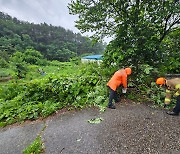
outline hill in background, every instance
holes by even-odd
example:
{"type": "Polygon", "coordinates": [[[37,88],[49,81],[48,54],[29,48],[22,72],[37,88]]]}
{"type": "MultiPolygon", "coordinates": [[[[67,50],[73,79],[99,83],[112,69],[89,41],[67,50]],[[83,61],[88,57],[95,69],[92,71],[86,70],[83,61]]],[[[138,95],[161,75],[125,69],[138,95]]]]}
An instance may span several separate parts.
{"type": "Polygon", "coordinates": [[[97,43],[92,46],[92,40],[87,37],[83,36],[79,33],[76,34],[69,30],[64,29],[63,27],[58,26],[49,25],[45,23],[38,24],[30,23],[25,21],[21,21],[6,14],[0,11],[0,52],[1,58],[5,59],[17,51],[24,52],[27,48],[31,48],[36,50],[40,52],[43,56],[49,60],[68,61],[70,58],[83,55],[94,54],[102,54],[105,48],[105,44],[101,43],[97,43]]]}

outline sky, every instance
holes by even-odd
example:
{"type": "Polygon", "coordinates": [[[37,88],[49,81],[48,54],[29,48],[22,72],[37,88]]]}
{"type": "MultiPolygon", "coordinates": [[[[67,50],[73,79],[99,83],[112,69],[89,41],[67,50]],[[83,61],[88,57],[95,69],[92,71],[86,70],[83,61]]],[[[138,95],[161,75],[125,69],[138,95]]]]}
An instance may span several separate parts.
{"type": "MultiPolygon", "coordinates": [[[[0,0],[0,11],[8,14],[13,17],[15,17],[20,20],[31,22],[36,23],[34,24],[45,23],[50,24],[54,26],[60,26],[73,31],[75,33],[80,33],[80,31],[75,27],[75,23],[74,21],[78,19],[78,17],[73,15],[69,15],[69,11],[67,7],[68,3],[72,2],[70,1],[72,0],[0,0]]],[[[104,41],[108,43],[111,40],[107,38],[104,41]]],[[[85,33],[84,36],[91,34],[89,33],[85,33]]]]}

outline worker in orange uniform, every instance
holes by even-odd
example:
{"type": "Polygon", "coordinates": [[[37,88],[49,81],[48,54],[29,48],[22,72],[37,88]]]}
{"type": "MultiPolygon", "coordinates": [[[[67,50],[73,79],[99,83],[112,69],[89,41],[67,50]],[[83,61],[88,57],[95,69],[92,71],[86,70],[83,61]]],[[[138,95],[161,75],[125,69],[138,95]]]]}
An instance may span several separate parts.
{"type": "Polygon", "coordinates": [[[122,85],[123,85],[124,88],[123,88],[122,92],[125,93],[126,93],[127,89],[127,76],[131,74],[132,70],[131,72],[131,68],[124,68],[126,69],[121,69],[115,72],[114,74],[107,84],[107,86],[108,86],[110,90],[110,94],[109,99],[108,108],[114,109],[116,108],[113,104],[112,102],[114,98],[116,104],[117,101],[118,103],[117,91],[116,91],[119,86],[122,85]]]}
{"type": "Polygon", "coordinates": [[[167,112],[167,114],[175,116],[179,115],[180,111],[180,78],[176,78],[170,79],[168,80],[162,77],[160,79],[159,77],[156,81],[156,84],[160,85],[164,85],[166,88],[166,95],[164,103],[165,103],[164,107],[165,107],[170,104],[171,100],[172,91],[173,93],[174,91],[174,95],[177,96],[176,106],[175,107],[172,112],[170,111],[167,112]]]}

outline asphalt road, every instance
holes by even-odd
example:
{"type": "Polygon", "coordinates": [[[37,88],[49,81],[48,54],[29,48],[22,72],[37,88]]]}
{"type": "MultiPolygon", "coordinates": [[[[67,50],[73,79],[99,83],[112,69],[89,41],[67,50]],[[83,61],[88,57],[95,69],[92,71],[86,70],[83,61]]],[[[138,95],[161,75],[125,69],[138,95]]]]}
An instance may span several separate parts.
{"type": "Polygon", "coordinates": [[[30,122],[17,126],[10,126],[0,129],[0,154],[20,154],[25,147],[29,145],[36,138],[37,134],[42,133],[42,138],[45,148],[44,150],[46,154],[118,154],[180,154],[180,116],[176,117],[167,115],[163,110],[151,108],[145,104],[136,104],[132,102],[126,102],[125,100],[120,103],[116,104],[117,109],[113,110],[108,108],[105,112],[101,113],[95,108],[84,109],[79,111],[70,111],[62,113],[59,113],[43,121],[30,122]],[[100,117],[104,119],[98,124],[89,124],[87,121],[93,118],[97,118],[100,117]]]}

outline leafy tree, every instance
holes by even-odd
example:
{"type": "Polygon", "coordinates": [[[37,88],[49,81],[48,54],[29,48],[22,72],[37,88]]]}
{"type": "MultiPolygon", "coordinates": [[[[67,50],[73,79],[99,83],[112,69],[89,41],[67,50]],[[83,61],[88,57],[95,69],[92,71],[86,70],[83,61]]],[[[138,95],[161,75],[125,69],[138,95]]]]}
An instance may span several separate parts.
{"type": "Polygon", "coordinates": [[[9,57],[6,51],[1,51],[0,49],[0,68],[8,68],[9,67],[8,60],[9,62],[9,57]]]}
{"type": "Polygon", "coordinates": [[[7,68],[8,66],[8,64],[5,59],[0,57],[0,67],[3,68],[7,68]]]}
{"type": "Polygon", "coordinates": [[[6,51],[1,51],[0,49],[0,58],[5,59],[3,60],[8,61],[9,59],[9,57],[6,51]]]}
{"type": "Polygon", "coordinates": [[[174,31],[170,33],[171,34],[167,36],[164,40],[161,45],[161,50],[166,51],[162,54],[164,54],[165,60],[164,60],[165,62],[161,69],[166,70],[166,72],[173,73],[179,73],[180,63],[179,48],[180,50],[180,29],[178,29],[174,31]]]}
{"type": "Polygon", "coordinates": [[[22,45],[21,45],[23,49],[32,48],[34,47],[32,46],[36,46],[35,45],[31,38],[28,34],[22,34],[22,45]]]}
{"type": "Polygon", "coordinates": [[[23,61],[27,62],[25,63],[33,64],[37,64],[38,66],[39,63],[43,58],[42,54],[38,51],[31,49],[27,49],[23,54],[23,61]]]}
{"type": "Polygon", "coordinates": [[[137,70],[142,63],[146,63],[150,65],[156,66],[164,63],[165,57],[163,57],[165,51],[161,49],[161,45],[166,37],[172,32],[179,28],[178,25],[180,21],[180,17],[179,12],[180,8],[179,1],[175,0],[134,0],[103,0],[99,1],[95,0],[78,0],[70,2],[69,7],[70,13],[74,15],[78,15],[79,18],[76,22],[76,27],[83,32],[87,32],[91,31],[94,32],[93,38],[99,39],[105,36],[113,36],[114,40],[109,44],[105,54],[105,61],[107,65],[116,62],[117,64],[121,64],[126,63],[126,65],[134,64],[137,70]]]}
{"type": "Polygon", "coordinates": [[[13,69],[14,70],[17,77],[20,78],[24,78],[26,76],[27,70],[27,63],[22,59],[24,58],[23,53],[22,53],[18,51],[16,52],[10,57],[11,65],[13,69]]]}
{"type": "Polygon", "coordinates": [[[15,52],[15,48],[13,47],[9,38],[5,37],[1,37],[0,40],[0,50],[3,51],[4,51],[8,54],[13,54],[15,52]]]}

